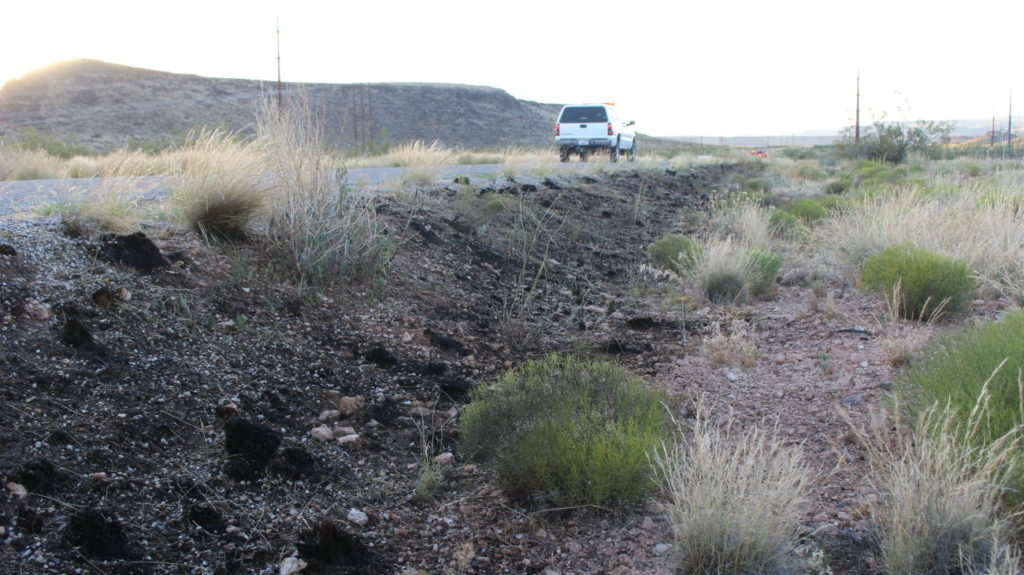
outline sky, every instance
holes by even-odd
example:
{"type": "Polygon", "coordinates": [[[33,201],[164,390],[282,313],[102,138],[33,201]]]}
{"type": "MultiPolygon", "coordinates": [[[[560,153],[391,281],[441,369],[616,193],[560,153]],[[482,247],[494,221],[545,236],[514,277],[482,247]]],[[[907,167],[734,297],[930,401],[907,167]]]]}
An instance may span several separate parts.
{"type": "Polygon", "coordinates": [[[862,121],[897,120],[1006,119],[1013,89],[1020,93],[1018,108],[1024,115],[1024,72],[1018,35],[1024,20],[1024,3],[1013,0],[974,0],[970,2],[783,0],[604,1],[370,0],[361,1],[177,0],[172,2],[35,0],[5,2],[0,21],[0,83],[51,63],[87,57],[135,67],[213,77],[276,80],[278,25],[282,80],[301,83],[433,82],[493,86],[522,99],[551,103],[614,102],[642,133],[660,136],[794,135],[814,131],[835,131],[853,124],[859,73],[862,121]]]}

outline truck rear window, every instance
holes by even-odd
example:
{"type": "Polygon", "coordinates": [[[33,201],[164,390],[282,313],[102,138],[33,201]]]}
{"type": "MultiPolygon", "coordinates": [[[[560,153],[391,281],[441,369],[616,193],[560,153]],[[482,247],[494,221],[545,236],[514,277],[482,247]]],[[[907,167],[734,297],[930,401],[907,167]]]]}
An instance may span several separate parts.
{"type": "Polygon", "coordinates": [[[565,123],[608,122],[607,112],[604,107],[596,106],[591,107],[569,107],[564,109],[558,122],[565,123]]]}

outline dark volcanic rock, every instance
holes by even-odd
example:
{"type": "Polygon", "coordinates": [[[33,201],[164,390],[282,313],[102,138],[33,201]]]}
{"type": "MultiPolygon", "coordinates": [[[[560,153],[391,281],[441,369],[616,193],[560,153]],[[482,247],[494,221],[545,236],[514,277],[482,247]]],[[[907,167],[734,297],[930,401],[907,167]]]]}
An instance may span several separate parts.
{"type": "Polygon", "coordinates": [[[224,519],[219,511],[209,504],[203,503],[191,505],[187,512],[187,517],[188,521],[212,533],[221,533],[225,531],[227,527],[227,523],[224,519]]]}
{"type": "Polygon", "coordinates": [[[365,360],[383,368],[389,368],[397,365],[398,359],[388,350],[381,346],[376,346],[369,350],[365,355],[365,360]]]}
{"type": "Polygon", "coordinates": [[[57,472],[54,466],[48,461],[44,459],[39,459],[25,464],[14,472],[11,476],[12,481],[20,484],[26,488],[29,492],[46,495],[54,493],[57,477],[57,472]]]}
{"type": "Polygon", "coordinates": [[[85,509],[71,516],[65,536],[67,543],[80,549],[83,554],[93,559],[108,560],[131,559],[134,555],[129,546],[121,524],[114,520],[110,519],[101,511],[94,509],[85,509]]]}
{"type": "Polygon", "coordinates": [[[170,264],[157,247],[142,231],[127,235],[106,235],[101,238],[97,253],[100,258],[111,262],[123,264],[145,273],[160,268],[169,266],[170,264]]]}
{"type": "Polygon", "coordinates": [[[361,575],[373,575],[390,573],[386,565],[372,553],[370,549],[355,536],[349,533],[332,521],[322,521],[309,530],[302,532],[297,546],[300,556],[309,564],[304,573],[314,574],[361,575]]]}
{"type": "Polygon", "coordinates": [[[232,417],[225,422],[225,449],[232,458],[226,470],[231,477],[238,479],[251,479],[262,474],[262,470],[266,467],[275,456],[282,440],[281,433],[264,424],[253,422],[240,417],[232,417]]]}

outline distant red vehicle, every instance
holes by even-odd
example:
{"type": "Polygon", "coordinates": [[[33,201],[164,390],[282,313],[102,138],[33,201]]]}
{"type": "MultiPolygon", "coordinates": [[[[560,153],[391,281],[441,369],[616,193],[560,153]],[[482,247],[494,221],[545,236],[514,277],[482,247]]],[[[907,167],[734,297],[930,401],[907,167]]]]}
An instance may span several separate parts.
{"type": "Polygon", "coordinates": [[[764,150],[753,150],[749,152],[749,155],[759,157],[765,158],[768,157],[768,153],[764,150]]]}

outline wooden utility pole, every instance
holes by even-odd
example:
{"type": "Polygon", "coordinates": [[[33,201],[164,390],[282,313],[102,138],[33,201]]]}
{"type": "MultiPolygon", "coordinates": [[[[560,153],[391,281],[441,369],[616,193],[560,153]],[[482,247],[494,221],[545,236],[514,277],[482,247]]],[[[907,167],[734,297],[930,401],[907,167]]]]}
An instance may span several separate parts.
{"type": "Polygon", "coordinates": [[[859,85],[860,87],[859,69],[857,73],[856,92],[856,100],[855,123],[855,143],[859,143],[860,137],[860,92],[859,85]]]}

